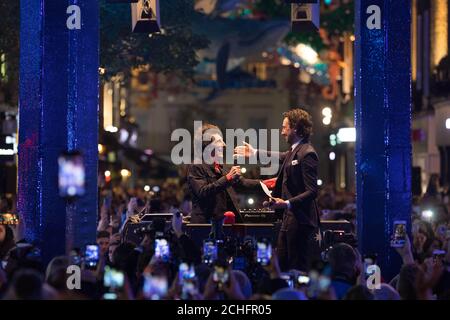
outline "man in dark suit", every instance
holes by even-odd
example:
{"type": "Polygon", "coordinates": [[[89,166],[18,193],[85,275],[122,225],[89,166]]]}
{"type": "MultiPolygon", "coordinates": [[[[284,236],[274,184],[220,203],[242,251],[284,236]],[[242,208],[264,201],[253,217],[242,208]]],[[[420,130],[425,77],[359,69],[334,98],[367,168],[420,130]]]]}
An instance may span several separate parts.
{"type": "Polygon", "coordinates": [[[209,161],[204,161],[200,164],[193,164],[188,167],[187,178],[187,183],[192,196],[192,202],[191,223],[207,223],[211,222],[212,226],[211,237],[217,239],[223,238],[223,233],[222,226],[225,212],[230,211],[234,213],[238,221],[242,221],[239,212],[239,207],[235,191],[233,186],[240,185],[247,187],[256,187],[260,185],[258,180],[245,179],[241,175],[241,171],[239,166],[232,166],[229,171],[223,168],[221,164],[223,159],[223,149],[225,145],[218,127],[205,123],[202,127],[202,136],[208,130],[212,130],[211,139],[202,143],[202,152],[209,145],[213,146],[211,155],[209,161]]]}
{"type": "MultiPolygon", "coordinates": [[[[270,206],[278,212],[283,212],[283,222],[278,236],[277,251],[282,270],[296,269],[308,272],[312,262],[320,258],[320,252],[319,243],[321,238],[319,230],[319,214],[316,199],[318,192],[317,179],[318,157],[313,147],[309,142],[309,138],[312,132],[312,123],[311,116],[305,111],[301,109],[293,109],[283,114],[282,135],[291,147],[289,151],[281,153],[277,153],[281,166],[278,173],[270,201],[270,206]]],[[[236,154],[247,156],[267,152],[269,156],[273,157],[275,153],[261,150],[255,150],[249,143],[235,149],[236,154]]]]}

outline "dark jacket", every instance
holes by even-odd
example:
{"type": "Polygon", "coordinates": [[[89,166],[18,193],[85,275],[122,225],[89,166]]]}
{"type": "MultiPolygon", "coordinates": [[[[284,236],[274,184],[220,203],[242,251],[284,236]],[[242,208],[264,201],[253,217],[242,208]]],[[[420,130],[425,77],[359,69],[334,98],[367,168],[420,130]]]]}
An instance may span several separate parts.
{"type": "Polygon", "coordinates": [[[233,188],[234,185],[239,184],[245,187],[258,187],[260,181],[242,178],[237,181],[227,181],[226,175],[229,170],[221,169],[217,173],[213,165],[205,164],[193,164],[188,167],[187,180],[188,186],[192,196],[192,204],[191,223],[207,223],[212,219],[221,219],[226,211],[231,211],[235,213],[237,221],[242,221],[239,212],[239,207],[236,193],[233,188]]]}
{"type": "MultiPolygon", "coordinates": [[[[284,152],[278,154],[281,165],[277,178],[276,184],[272,193],[272,196],[280,198],[284,200],[289,200],[291,207],[290,211],[294,214],[299,224],[309,225],[316,227],[319,225],[319,214],[316,199],[318,192],[317,179],[318,157],[312,145],[306,142],[298,144],[293,151],[284,152]]],[[[273,153],[268,155],[273,157],[273,153]]]]}

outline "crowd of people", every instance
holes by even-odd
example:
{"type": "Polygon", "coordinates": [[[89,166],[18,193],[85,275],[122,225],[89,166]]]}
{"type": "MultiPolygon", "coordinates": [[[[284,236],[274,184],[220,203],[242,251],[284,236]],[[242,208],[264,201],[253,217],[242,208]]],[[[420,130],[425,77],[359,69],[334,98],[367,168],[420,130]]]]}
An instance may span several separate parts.
{"type": "MultiPolygon", "coordinates": [[[[190,198],[183,190],[183,184],[176,181],[166,181],[157,192],[145,190],[141,187],[128,190],[120,186],[100,191],[98,228],[96,237],[98,257],[90,257],[85,248],[75,248],[66,256],[54,257],[47,265],[43,264],[38,247],[15,236],[15,226],[0,224],[0,298],[5,299],[140,299],[225,300],[311,300],[411,300],[420,299],[429,300],[450,298],[450,240],[449,195],[448,187],[440,187],[436,176],[431,176],[427,191],[423,196],[414,198],[412,217],[412,239],[407,238],[403,247],[392,249],[397,251],[404,263],[394,279],[384,279],[378,289],[369,289],[366,283],[368,263],[351,243],[334,243],[327,253],[308,270],[281,270],[277,258],[276,248],[271,248],[270,243],[250,237],[240,238],[226,237],[222,242],[206,241],[200,246],[183,231],[183,220],[187,219],[191,207],[190,198]],[[142,214],[152,212],[172,212],[171,225],[156,220],[140,234],[139,242],[133,242],[123,235],[128,223],[137,222],[142,214]],[[81,269],[80,288],[70,287],[68,267],[75,265],[81,269]]],[[[323,186],[318,199],[323,219],[346,219],[356,225],[356,211],[354,203],[354,195],[335,191],[332,186],[323,186]]],[[[0,203],[2,213],[14,211],[14,200],[2,196],[0,203]]]]}

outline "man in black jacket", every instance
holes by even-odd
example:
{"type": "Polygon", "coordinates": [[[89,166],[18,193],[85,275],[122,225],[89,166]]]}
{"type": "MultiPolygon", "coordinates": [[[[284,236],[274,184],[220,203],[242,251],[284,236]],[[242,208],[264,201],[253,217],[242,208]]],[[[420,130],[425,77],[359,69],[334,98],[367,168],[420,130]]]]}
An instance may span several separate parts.
{"type": "MultiPolygon", "coordinates": [[[[312,123],[311,116],[305,111],[301,109],[293,109],[283,114],[282,135],[291,147],[289,151],[277,154],[281,165],[270,201],[270,206],[278,212],[283,214],[283,220],[278,239],[277,249],[281,270],[297,269],[303,271],[308,271],[312,263],[320,257],[319,242],[321,238],[319,230],[319,214],[316,199],[318,192],[317,179],[318,157],[313,147],[309,142],[309,138],[312,132],[312,123]]],[[[267,153],[272,158],[276,153],[254,149],[249,143],[244,146],[237,147],[234,152],[240,155],[249,156],[255,154],[267,153]]]]}
{"type": "Polygon", "coordinates": [[[202,152],[209,145],[213,146],[211,155],[204,155],[210,159],[201,159],[207,163],[193,164],[188,167],[187,177],[187,181],[189,189],[192,194],[192,204],[191,223],[207,223],[211,222],[212,228],[211,237],[217,239],[223,238],[223,233],[222,226],[225,212],[230,211],[234,213],[238,221],[242,219],[239,213],[239,207],[236,194],[233,188],[235,185],[239,184],[245,187],[256,187],[260,185],[258,180],[245,179],[241,175],[241,171],[239,166],[232,166],[229,171],[223,168],[222,164],[224,143],[218,127],[210,124],[203,124],[202,129],[202,138],[207,130],[210,130],[210,139],[202,142],[202,152]]]}

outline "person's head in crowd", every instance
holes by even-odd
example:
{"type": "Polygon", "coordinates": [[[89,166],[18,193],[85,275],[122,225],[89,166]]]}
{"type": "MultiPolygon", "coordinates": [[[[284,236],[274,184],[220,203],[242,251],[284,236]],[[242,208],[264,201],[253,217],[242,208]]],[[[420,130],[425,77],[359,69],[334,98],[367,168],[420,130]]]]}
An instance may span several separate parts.
{"type": "Polygon", "coordinates": [[[40,251],[37,247],[29,243],[19,242],[10,252],[8,261],[5,270],[8,276],[8,278],[12,278],[15,272],[24,269],[33,269],[41,273],[44,273],[44,268],[40,251]]]}
{"type": "Polygon", "coordinates": [[[46,283],[52,287],[59,292],[67,290],[67,278],[68,276],[67,269],[71,263],[70,258],[65,256],[59,256],[51,260],[47,267],[46,272],[45,279],[46,283]]]}
{"type": "Polygon", "coordinates": [[[113,267],[124,272],[132,286],[136,286],[137,277],[138,257],[139,259],[140,252],[136,250],[136,246],[134,244],[126,242],[119,245],[117,247],[114,251],[113,256],[113,267]]]}
{"type": "Polygon", "coordinates": [[[351,283],[355,282],[360,272],[358,268],[357,259],[357,255],[354,249],[349,245],[345,243],[339,243],[332,247],[328,253],[328,260],[330,265],[333,278],[338,278],[347,282],[351,283]]]}
{"type": "Polygon", "coordinates": [[[13,277],[11,282],[10,287],[4,298],[14,300],[41,300],[45,298],[43,287],[43,280],[41,274],[35,270],[31,269],[21,269],[16,272],[13,277]]]}
{"type": "Polygon", "coordinates": [[[108,250],[108,256],[109,260],[113,265],[114,263],[114,252],[116,248],[120,245],[120,241],[114,241],[110,243],[108,250]]]}
{"type": "Polygon", "coordinates": [[[148,252],[144,251],[144,252],[140,254],[138,258],[137,268],[137,272],[140,276],[144,272],[146,268],[149,264],[151,260],[152,256],[152,254],[148,252]]]}
{"type": "Polygon", "coordinates": [[[373,291],[374,296],[375,300],[400,300],[400,296],[398,292],[391,286],[390,285],[385,283],[381,283],[380,288],[373,291]]]}
{"type": "Polygon", "coordinates": [[[413,249],[414,253],[419,255],[421,256],[416,256],[421,262],[423,259],[428,253],[430,249],[431,245],[433,241],[433,234],[432,229],[429,229],[427,224],[424,224],[423,227],[420,227],[417,232],[413,235],[413,249]]]}
{"type": "Polygon", "coordinates": [[[420,267],[416,264],[409,264],[402,266],[399,276],[397,284],[397,290],[402,300],[417,300],[419,295],[418,288],[418,276],[422,271],[420,267]]]}
{"type": "Polygon", "coordinates": [[[348,291],[344,297],[344,300],[374,300],[374,296],[370,290],[364,285],[356,285],[349,289],[348,291]]]}
{"type": "Polygon", "coordinates": [[[282,288],[277,291],[272,295],[272,299],[275,300],[308,300],[305,294],[301,291],[290,288],[282,288]]]}
{"type": "Polygon", "coordinates": [[[6,260],[9,253],[12,248],[14,248],[15,244],[14,234],[12,229],[7,225],[0,225],[0,260],[6,260]]]}
{"type": "Polygon", "coordinates": [[[206,265],[204,264],[200,264],[196,266],[195,267],[195,271],[197,279],[198,286],[199,292],[204,292],[205,288],[205,286],[211,273],[211,269],[206,265]]]}
{"type": "Polygon", "coordinates": [[[108,253],[110,242],[110,233],[107,231],[99,231],[98,233],[97,231],[96,242],[99,247],[101,255],[104,256],[108,253]]]}
{"type": "Polygon", "coordinates": [[[248,299],[252,296],[252,286],[250,281],[247,275],[243,272],[239,270],[233,270],[233,273],[236,279],[239,284],[241,291],[245,298],[248,299]]]}

